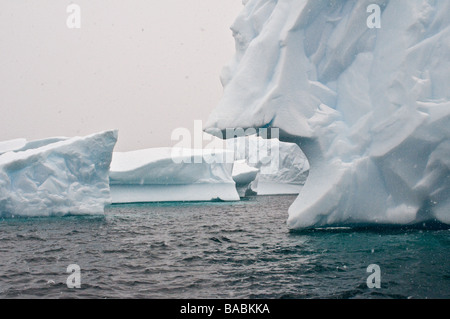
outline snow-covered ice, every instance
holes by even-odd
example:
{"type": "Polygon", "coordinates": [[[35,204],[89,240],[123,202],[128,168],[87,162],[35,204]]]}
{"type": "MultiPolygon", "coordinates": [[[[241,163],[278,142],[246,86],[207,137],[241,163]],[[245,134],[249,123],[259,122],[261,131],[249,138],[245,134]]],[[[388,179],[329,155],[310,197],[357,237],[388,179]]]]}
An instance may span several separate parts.
{"type": "Polygon", "coordinates": [[[26,139],[22,138],[18,138],[20,139],[17,139],[5,141],[0,142],[0,155],[7,152],[12,151],[14,151],[24,147],[25,146],[27,142],[26,139]]]}
{"type": "Polygon", "coordinates": [[[105,205],[110,203],[109,180],[108,175],[113,149],[117,140],[117,131],[107,131],[83,137],[63,138],[54,138],[31,142],[22,141],[18,147],[11,147],[9,152],[0,155],[0,216],[4,217],[19,216],[45,216],[75,214],[103,214],[105,205]]]}
{"type": "Polygon", "coordinates": [[[49,137],[51,138],[40,139],[38,140],[28,141],[20,148],[14,150],[15,152],[24,151],[31,149],[34,149],[45,146],[50,144],[69,139],[68,137],[49,137]]]}
{"type": "Polygon", "coordinates": [[[49,137],[51,138],[40,139],[38,140],[28,141],[24,138],[21,138],[5,141],[0,142],[0,155],[9,152],[19,152],[37,148],[68,139],[67,137],[49,137]]]}
{"type": "Polygon", "coordinates": [[[310,175],[299,196],[289,210],[288,226],[295,229],[323,226],[366,224],[412,224],[432,220],[450,223],[450,21],[450,0],[396,0],[326,1],[308,0],[248,0],[232,27],[236,43],[236,56],[221,74],[224,91],[223,98],[208,120],[207,128],[225,128],[276,127],[281,128],[281,139],[297,142],[307,156],[311,166],[310,175]],[[370,29],[367,25],[369,4],[379,4],[381,8],[381,28],[370,29]]]}
{"type": "Polygon", "coordinates": [[[128,152],[114,152],[111,165],[110,178],[111,194],[113,203],[151,202],[174,201],[208,201],[212,200],[237,201],[239,197],[232,176],[233,162],[227,163],[224,158],[228,155],[235,156],[228,151],[217,149],[212,150],[172,148],[167,148],[146,149],[128,152]]]}

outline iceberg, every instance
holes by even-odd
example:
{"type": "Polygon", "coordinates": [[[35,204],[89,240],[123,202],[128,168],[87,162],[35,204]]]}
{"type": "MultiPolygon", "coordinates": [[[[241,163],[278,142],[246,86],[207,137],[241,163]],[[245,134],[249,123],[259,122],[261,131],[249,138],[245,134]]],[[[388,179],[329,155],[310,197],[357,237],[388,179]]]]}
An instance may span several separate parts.
{"type": "Polygon", "coordinates": [[[235,155],[226,150],[193,149],[171,148],[167,147],[147,149],[128,152],[114,152],[110,172],[110,183],[112,203],[162,202],[171,201],[211,201],[215,200],[228,201],[236,201],[240,199],[232,176],[233,162],[227,162],[225,157],[235,155]]]}
{"type": "Polygon", "coordinates": [[[305,153],[311,166],[309,176],[297,199],[290,208],[287,223],[290,229],[302,229],[315,227],[353,225],[408,225],[431,221],[450,224],[450,115],[450,2],[446,0],[363,0],[359,1],[307,0],[249,0],[231,28],[236,41],[236,53],[230,64],[224,68],[221,78],[224,88],[223,98],[209,117],[206,128],[224,130],[228,128],[280,128],[280,140],[295,142],[305,153]],[[372,28],[367,20],[372,18],[368,8],[376,5],[380,10],[380,28],[372,28]]]}
{"type": "Polygon", "coordinates": [[[242,165],[239,161],[243,161],[248,165],[257,169],[256,176],[252,182],[250,188],[252,192],[258,195],[276,195],[299,194],[307,178],[309,171],[309,164],[305,155],[297,144],[293,143],[282,142],[275,138],[266,139],[255,135],[249,135],[226,140],[226,146],[230,151],[234,151],[236,160],[235,165],[242,165]]]}
{"type": "Polygon", "coordinates": [[[235,182],[238,193],[240,197],[244,197],[250,194],[256,194],[256,192],[251,192],[250,184],[254,182],[259,172],[259,169],[252,167],[247,164],[245,160],[236,160],[233,165],[232,177],[235,182]]]}
{"type": "Polygon", "coordinates": [[[83,137],[63,138],[54,138],[30,142],[22,141],[0,156],[0,217],[24,216],[28,217],[41,216],[54,216],[86,214],[104,214],[104,206],[111,203],[108,174],[113,150],[117,140],[117,131],[107,131],[83,137]]]}

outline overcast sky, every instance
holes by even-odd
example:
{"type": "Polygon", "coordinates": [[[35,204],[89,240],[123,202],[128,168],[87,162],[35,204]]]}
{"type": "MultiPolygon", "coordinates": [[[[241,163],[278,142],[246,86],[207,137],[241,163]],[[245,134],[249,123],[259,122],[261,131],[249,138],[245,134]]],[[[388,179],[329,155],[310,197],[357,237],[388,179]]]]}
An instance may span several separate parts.
{"type": "Polygon", "coordinates": [[[72,1],[50,0],[0,0],[0,141],[21,137],[35,139],[53,136],[68,136],[83,135],[114,128],[119,129],[119,141],[115,150],[125,151],[142,148],[174,145],[170,139],[171,131],[178,127],[193,128],[193,120],[206,120],[209,114],[219,101],[222,94],[220,75],[222,67],[230,61],[234,53],[234,39],[229,28],[242,8],[242,0],[80,0],[72,1]],[[81,9],[81,29],[69,29],[65,23],[70,14],[65,11],[70,3],[78,4],[81,9]]]}

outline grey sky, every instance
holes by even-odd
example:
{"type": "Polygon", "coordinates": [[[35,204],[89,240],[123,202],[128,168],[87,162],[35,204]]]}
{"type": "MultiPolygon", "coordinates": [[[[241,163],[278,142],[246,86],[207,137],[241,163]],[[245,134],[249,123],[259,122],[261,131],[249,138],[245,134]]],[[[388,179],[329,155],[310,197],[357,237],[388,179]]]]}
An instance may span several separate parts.
{"type": "Polygon", "coordinates": [[[125,150],[172,145],[170,134],[175,127],[192,128],[194,119],[205,120],[223,95],[219,77],[222,67],[231,59],[234,52],[234,41],[229,28],[242,7],[242,0],[84,0],[68,1],[46,0],[0,0],[0,141],[21,137],[32,139],[63,135],[68,136],[89,134],[98,131],[115,128],[120,130],[117,150],[125,150]],[[81,29],[69,29],[66,25],[68,14],[65,9],[71,2],[81,6],[81,29]]]}

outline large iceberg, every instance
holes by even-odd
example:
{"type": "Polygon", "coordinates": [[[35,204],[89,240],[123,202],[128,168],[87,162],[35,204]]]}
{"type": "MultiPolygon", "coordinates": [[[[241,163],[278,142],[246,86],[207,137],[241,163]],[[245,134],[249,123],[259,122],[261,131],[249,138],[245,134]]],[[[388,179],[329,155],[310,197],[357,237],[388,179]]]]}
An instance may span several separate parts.
{"type": "Polygon", "coordinates": [[[170,201],[209,201],[213,200],[232,201],[238,201],[239,197],[232,175],[233,161],[227,161],[227,157],[233,159],[234,155],[227,150],[213,149],[153,148],[128,152],[114,152],[111,165],[110,178],[111,195],[113,203],[159,202],[170,201]]]}
{"type": "Polygon", "coordinates": [[[54,138],[30,142],[23,140],[17,140],[13,143],[9,143],[8,151],[0,155],[0,217],[23,216],[45,216],[73,214],[103,214],[105,205],[111,203],[109,188],[109,180],[108,175],[113,149],[117,140],[117,131],[108,131],[83,137],[65,138],[54,138]]]}
{"type": "Polygon", "coordinates": [[[249,0],[232,27],[236,43],[236,55],[223,72],[224,96],[208,120],[207,129],[277,127],[281,129],[281,139],[296,142],[306,154],[311,166],[309,177],[298,198],[289,209],[288,227],[295,229],[335,225],[388,224],[408,225],[433,220],[450,224],[450,18],[450,0],[364,0],[356,1],[314,0],[249,0]],[[376,17],[376,8],[380,9],[380,28],[371,28],[376,17]]]}

